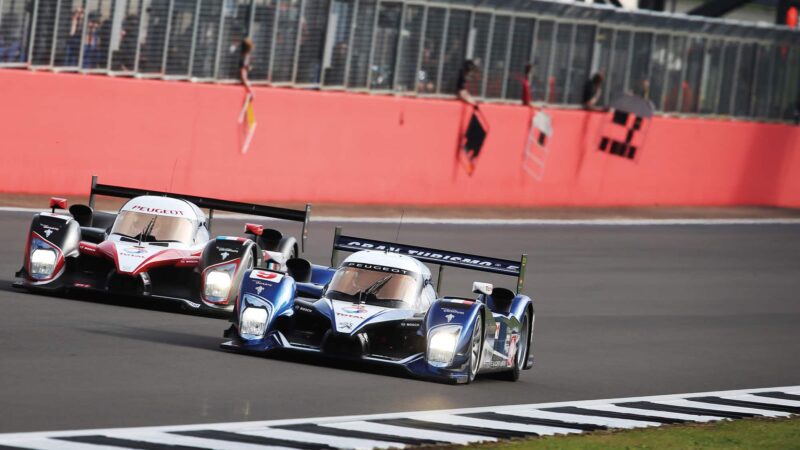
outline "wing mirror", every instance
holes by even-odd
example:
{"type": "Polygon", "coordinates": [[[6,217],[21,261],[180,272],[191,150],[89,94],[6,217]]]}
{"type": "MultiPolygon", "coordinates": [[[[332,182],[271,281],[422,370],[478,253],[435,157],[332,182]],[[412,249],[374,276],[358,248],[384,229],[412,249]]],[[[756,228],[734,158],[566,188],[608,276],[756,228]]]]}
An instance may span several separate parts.
{"type": "Polygon", "coordinates": [[[473,282],[472,292],[478,294],[492,295],[493,290],[493,286],[491,283],[477,282],[473,282]]]}
{"type": "Polygon", "coordinates": [[[52,196],[49,203],[49,207],[50,207],[52,212],[54,213],[56,208],[67,210],[67,200],[63,198],[53,197],[52,196]]]}
{"type": "Polygon", "coordinates": [[[264,226],[256,224],[248,223],[245,226],[244,231],[245,233],[249,233],[257,236],[261,236],[263,233],[263,227],[264,226]]]}

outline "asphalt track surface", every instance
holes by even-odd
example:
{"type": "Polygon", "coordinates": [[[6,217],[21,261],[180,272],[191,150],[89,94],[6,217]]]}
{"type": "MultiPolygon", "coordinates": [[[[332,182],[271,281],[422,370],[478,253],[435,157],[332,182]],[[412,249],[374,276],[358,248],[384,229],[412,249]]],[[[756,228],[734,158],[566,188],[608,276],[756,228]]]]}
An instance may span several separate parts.
{"type": "MultiPolygon", "coordinates": [[[[269,359],[225,353],[217,349],[226,320],[187,314],[167,303],[146,304],[115,298],[66,299],[25,293],[11,288],[12,275],[19,267],[31,213],[0,213],[0,432],[164,425],[312,417],[548,402],[794,385],[800,384],[800,225],[604,226],[507,226],[403,225],[399,242],[515,259],[523,251],[530,255],[526,292],[536,299],[535,366],[514,383],[483,377],[464,387],[408,379],[402,373],[294,358],[269,359]]],[[[312,223],[306,256],[314,262],[329,261],[333,223],[312,223]]],[[[460,270],[445,271],[446,294],[467,293],[473,280],[499,280],[460,270]]],[[[350,235],[395,240],[396,224],[348,224],[344,231],[350,235]]],[[[243,221],[216,221],[214,233],[239,235],[243,221]]],[[[288,232],[300,232],[296,224],[269,223],[288,232]]]]}

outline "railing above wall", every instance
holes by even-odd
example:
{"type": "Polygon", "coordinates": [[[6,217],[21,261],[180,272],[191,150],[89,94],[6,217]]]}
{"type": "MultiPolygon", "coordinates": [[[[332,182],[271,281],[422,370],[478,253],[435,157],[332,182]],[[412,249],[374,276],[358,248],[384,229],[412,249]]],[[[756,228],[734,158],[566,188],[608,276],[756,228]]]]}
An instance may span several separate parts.
{"type": "Polygon", "coordinates": [[[603,104],[628,91],[650,99],[660,113],[780,121],[791,121],[797,114],[800,85],[800,32],[785,27],[758,26],[742,22],[542,0],[411,0],[395,1],[373,0],[0,0],[0,66],[208,82],[237,82],[242,38],[249,35],[255,42],[250,80],[258,84],[452,98],[461,65],[467,58],[479,63],[478,73],[466,86],[482,102],[519,102],[525,63],[534,65],[529,78],[534,100],[540,104],[579,107],[586,82],[594,72],[604,73],[603,104]]]}

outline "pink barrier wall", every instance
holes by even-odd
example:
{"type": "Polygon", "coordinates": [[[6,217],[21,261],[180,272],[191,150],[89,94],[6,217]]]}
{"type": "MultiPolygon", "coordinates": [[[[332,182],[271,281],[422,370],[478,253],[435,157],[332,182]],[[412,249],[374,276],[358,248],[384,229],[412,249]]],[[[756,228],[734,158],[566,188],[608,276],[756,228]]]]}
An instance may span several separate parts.
{"type": "Polygon", "coordinates": [[[239,153],[244,133],[237,120],[243,97],[242,87],[7,70],[0,70],[0,147],[2,154],[1,192],[74,195],[87,193],[90,175],[99,174],[101,182],[233,199],[284,202],[480,205],[727,205],[758,204],[800,207],[800,128],[783,125],[692,119],[655,118],[635,162],[597,150],[601,127],[608,118],[605,114],[566,110],[550,110],[556,133],[549,143],[551,151],[542,182],[535,181],[521,169],[523,147],[527,136],[529,111],[521,106],[485,105],[482,109],[492,126],[473,177],[467,176],[455,160],[463,104],[452,101],[258,87],[255,108],[259,126],[248,154],[239,153]]]}

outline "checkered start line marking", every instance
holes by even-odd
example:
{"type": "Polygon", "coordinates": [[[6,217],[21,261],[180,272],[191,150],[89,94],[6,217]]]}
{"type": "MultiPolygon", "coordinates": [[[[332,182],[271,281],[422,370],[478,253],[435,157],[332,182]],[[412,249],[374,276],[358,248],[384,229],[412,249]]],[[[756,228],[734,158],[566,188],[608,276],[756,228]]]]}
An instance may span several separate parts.
{"type": "Polygon", "coordinates": [[[351,449],[400,448],[431,444],[443,445],[488,442],[511,438],[580,433],[601,430],[652,427],[667,424],[698,423],[754,417],[785,417],[800,413],[800,386],[783,387],[585,401],[549,403],[404,413],[196,425],[0,434],[0,449],[159,449],[182,450],[209,449],[351,449]]]}

